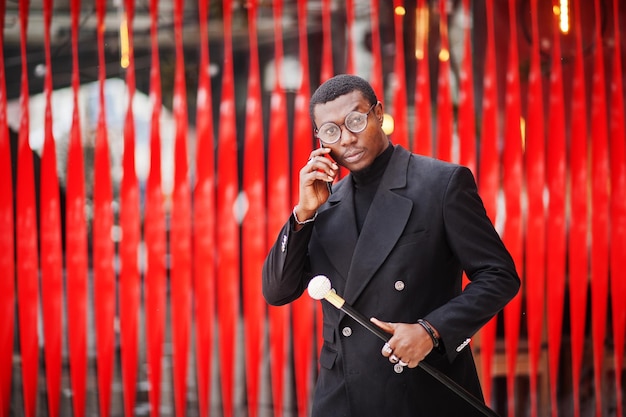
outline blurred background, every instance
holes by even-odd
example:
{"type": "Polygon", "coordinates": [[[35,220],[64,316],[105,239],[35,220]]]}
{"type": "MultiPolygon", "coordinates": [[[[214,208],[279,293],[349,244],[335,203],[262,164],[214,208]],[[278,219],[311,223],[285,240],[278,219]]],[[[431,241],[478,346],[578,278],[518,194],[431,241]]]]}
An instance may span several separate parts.
{"type": "Polygon", "coordinates": [[[265,254],[297,200],[297,173],[315,145],[308,113],[308,97],[320,83],[337,73],[354,73],[370,81],[386,110],[385,129],[393,142],[419,153],[469,166],[474,173],[488,213],[516,261],[524,285],[518,297],[471,341],[488,404],[502,416],[624,416],[623,367],[626,300],[626,151],[623,60],[626,7],[620,0],[211,0],[30,0],[0,0],[3,19],[0,97],[0,266],[6,272],[0,283],[0,415],[307,416],[316,376],[320,329],[319,306],[305,295],[290,307],[268,308],[260,293],[260,270],[265,254]]]}

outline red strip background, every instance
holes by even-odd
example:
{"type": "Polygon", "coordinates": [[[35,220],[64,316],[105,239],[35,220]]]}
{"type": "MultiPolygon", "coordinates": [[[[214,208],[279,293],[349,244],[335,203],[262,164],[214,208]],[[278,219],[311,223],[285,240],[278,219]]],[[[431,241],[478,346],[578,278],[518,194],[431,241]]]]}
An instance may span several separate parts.
{"type": "Polygon", "coordinates": [[[111,236],[113,224],[112,201],[112,181],[110,175],[110,166],[109,147],[107,130],[105,90],[106,68],[104,49],[104,28],[105,8],[106,4],[104,0],[97,0],[96,5],[97,19],[98,61],[99,101],[95,151],[94,174],[94,196],[93,247],[94,301],[96,336],[99,406],[100,414],[106,416],[110,414],[115,335],[114,328],[116,285],[116,277],[113,270],[114,254],[115,249],[111,236]]]}
{"type": "Polygon", "coordinates": [[[248,91],[246,105],[245,141],[244,154],[243,189],[248,201],[248,209],[242,225],[242,255],[245,260],[242,267],[246,357],[248,410],[250,417],[256,417],[259,413],[259,404],[261,381],[261,369],[263,353],[266,310],[262,295],[260,275],[267,248],[266,240],[265,149],[263,130],[263,120],[260,72],[259,66],[257,24],[257,1],[252,1],[248,8],[248,26],[250,45],[250,70],[248,78],[248,91]]]}
{"type": "MultiPolygon", "coordinates": [[[[613,406],[622,415],[621,369],[623,362],[626,287],[619,274],[625,257],[626,199],[622,49],[618,1],[610,7],[594,1],[595,17],[594,48],[587,50],[579,34],[580,1],[572,2],[576,48],[568,72],[558,41],[570,39],[552,30],[550,72],[545,71],[547,53],[538,56],[538,20],[545,9],[536,0],[528,2],[532,13],[514,6],[520,3],[509,0],[509,38],[522,40],[509,43],[505,87],[501,94],[496,87],[501,74],[492,62],[492,31],[486,41],[485,78],[475,85],[470,48],[478,48],[466,26],[463,62],[439,61],[437,91],[432,90],[428,63],[439,50],[448,50],[446,2],[438,3],[429,20],[416,22],[425,55],[414,60],[411,53],[394,55],[393,71],[400,82],[384,84],[385,33],[380,27],[390,6],[371,0],[369,20],[372,31],[372,82],[382,101],[391,96],[396,125],[395,143],[411,137],[401,109],[415,112],[412,149],[431,155],[431,103],[437,95],[437,157],[456,160],[454,134],[459,133],[459,161],[474,170],[485,205],[492,220],[502,220],[504,239],[524,280],[523,292],[506,307],[504,318],[508,415],[528,405],[518,391],[517,372],[530,373],[530,415],[539,415],[542,404],[562,402],[551,409],[553,416],[573,405],[574,417],[581,414],[583,376],[593,368],[595,409],[598,416],[613,406]],[[566,297],[571,322],[571,404],[563,404],[558,391],[570,383],[560,366],[567,340],[560,338],[566,297]],[[591,291],[592,364],[585,363],[587,292],[591,291]],[[458,128],[452,111],[450,74],[460,70],[458,128]],[[528,336],[530,357],[529,369],[521,369],[520,337],[528,336]],[[415,99],[405,97],[406,77],[415,63],[415,99]],[[519,57],[530,58],[530,79],[526,80],[519,57]],[[520,34],[527,22],[533,30],[526,45],[520,34]],[[428,31],[439,30],[438,45],[429,45],[428,31]],[[480,123],[473,123],[476,104],[482,104],[480,123]],[[497,214],[500,186],[505,212],[497,214]],[[502,138],[499,138],[498,110],[503,112],[502,138]],[[613,17],[610,23],[599,22],[601,11],[613,17]],[[475,147],[476,129],[481,133],[480,148],[475,147]],[[585,117],[588,98],[592,106],[589,120],[585,117]],[[587,98],[584,83],[592,87],[587,98]],[[526,123],[523,137],[519,122],[526,123]],[[606,378],[613,371],[614,383],[606,378]]],[[[139,339],[141,279],[137,263],[142,221],[147,255],[145,280],[146,360],[151,413],[158,416],[163,409],[161,392],[165,387],[161,364],[171,352],[163,350],[169,324],[172,328],[175,413],[185,415],[189,401],[188,373],[193,328],[200,415],[210,415],[212,395],[221,390],[224,415],[235,415],[237,378],[245,372],[249,415],[257,415],[263,396],[263,349],[265,310],[258,278],[268,239],[272,242],[297,198],[297,171],[313,147],[308,110],[311,81],[303,70],[301,88],[291,92],[276,86],[270,115],[268,147],[264,147],[261,78],[258,60],[250,67],[243,163],[238,162],[234,57],[231,2],[223,2],[225,42],[217,167],[212,158],[214,153],[207,26],[209,3],[199,2],[202,64],[199,74],[195,178],[188,173],[186,92],[181,22],[186,15],[181,2],[175,3],[175,178],[173,194],[163,195],[161,180],[161,96],[157,0],[151,2],[152,54],[150,88],[152,102],[151,161],[142,220],[139,186],[135,172],[133,25],[134,1],[125,1],[131,49],[126,77],[129,99],[124,130],[124,173],[120,191],[120,332],[124,409],[130,415],[136,405],[137,368],[142,368],[139,339]],[[212,387],[213,320],[219,325],[220,387],[212,387]],[[238,170],[244,173],[243,187],[249,204],[239,242],[238,170]],[[243,279],[245,348],[238,348],[239,273],[243,279]],[[166,325],[166,270],[172,266],[172,322],[166,325]],[[166,236],[166,209],[171,209],[171,236],[166,236]],[[239,243],[245,260],[239,272],[239,243]],[[233,278],[221,280],[219,289],[214,287],[216,276],[233,278]],[[172,258],[167,258],[166,243],[171,242],[172,258]],[[286,119],[293,104],[293,123],[286,119]],[[267,176],[263,156],[269,154],[267,176]],[[236,360],[244,353],[245,364],[236,360]]],[[[10,278],[17,268],[20,365],[10,361],[13,354],[15,291],[12,279],[2,280],[2,305],[9,306],[0,320],[1,340],[0,416],[10,412],[12,390],[20,390],[25,415],[34,415],[40,406],[37,309],[42,308],[48,414],[59,414],[59,394],[62,388],[62,260],[55,167],[51,109],[51,71],[47,71],[44,86],[46,97],[45,134],[41,176],[40,211],[36,210],[35,178],[29,139],[30,115],[26,39],[29,2],[19,2],[22,72],[17,179],[17,243],[9,232],[2,235],[0,264],[10,278]],[[41,257],[37,255],[37,212],[40,216],[41,257]],[[37,269],[41,271],[42,299],[38,301],[37,269]],[[19,387],[12,382],[14,369],[21,370],[19,387]]],[[[68,150],[66,247],[69,374],[74,415],[84,415],[89,407],[92,376],[97,377],[100,414],[110,414],[114,363],[115,249],[109,236],[113,223],[104,94],[105,67],[104,2],[97,1],[100,110],[96,139],[94,217],[84,215],[91,187],[86,189],[84,151],[78,106],[80,79],[78,68],[81,2],[71,1],[73,120],[68,150]],[[97,368],[88,365],[89,313],[94,312],[97,368]],[[94,259],[93,306],[89,303],[89,259],[94,259]],[[87,252],[89,231],[93,232],[93,254],[87,252]]],[[[307,415],[314,373],[314,325],[321,329],[321,316],[313,314],[317,304],[305,297],[289,309],[271,310],[272,406],[278,416],[294,401],[300,415],[307,415]],[[291,369],[296,386],[288,385],[291,369]]],[[[3,71],[0,95],[0,157],[8,159],[2,165],[0,217],[2,230],[13,230],[11,175],[9,156],[3,71]]],[[[480,332],[483,386],[488,402],[493,403],[494,363],[502,357],[495,341],[495,320],[480,332]]],[[[323,1],[322,81],[334,73],[330,19],[339,16],[323,1]]],[[[355,73],[353,30],[362,10],[351,1],[346,4],[346,50],[335,49],[346,56],[346,70],[355,73]]],[[[302,68],[309,68],[310,9],[300,0],[298,12],[299,56],[302,68]]],[[[276,67],[280,68],[282,59],[282,6],[274,2],[276,67]]],[[[51,68],[49,39],[51,0],[44,1],[47,68],[51,68]]],[[[488,23],[502,15],[503,5],[486,1],[488,23]]],[[[464,0],[462,7],[474,14],[477,4],[464,0]]],[[[398,15],[392,17],[398,29],[407,22],[398,15]]],[[[255,44],[256,28],[250,25],[250,45],[255,44]]]]}
{"type": "Polygon", "coordinates": [[[150,30],[151,38],[151,54],[150,95],[152,107],[150,137],[150,169],[147,182],[144,230],[146,246],[145,300],[146,312],[147,364],[149,369],[148,380],[151,388],[148,393],[150,406],[150,416],[155,417],[160,415],[163,347],[165,332],[166,298],[166,237],[164,203],[164,197],[162,189],[161,162],[161,107],[162,97],[160,81],[161,77],[158,42],[158,0],[151,0],[150,6],[151,24],[150,30]]]}
{"type": "Polygon", "coordinates": [[[538,377],[544,319],[545,279],[545,216],[543,198],[545,174],[545,140],[543,114],[543,92],[540,63],[539,35],[538,18],[538,0],[531,0],[531,21],[532,41],[530,56],[530,70],[528,84],[528,97],[525,142],[526,174],[525,172],[528,206],[526,237],[526,274],[527,292],[530,296],[526,298],[528,325],[528,349],[529,353],[531,417],[536,417],[538,412],[538,377]]]}
{"type": "Polygon", "coordinates": [[[623,140],[626,136],[626,128],[624,119],[625,109],[623,90],[623,70],[622,59],[620,54],[622,41],[619,23],[619,1],[613,0],[614,38],[613,72],[611,77],[610,116],[609,126],[610,134],[611,197],[610,206],[610,246],[611,294],[615,375],[616,409],[616,415],[623,415],[623,388],[622,380],[624,359],[623,361],[626,327],[626,299],[626,280],[614,271],[619,271],[626,256],[626,191],[626,145],[623,140]]]}
{"type": "Polygon", "coordinates": [[[39,344],[37,331],[38,321],[37,309],[39,296],[37,246],[37,230],[33,157],[29,144],[30,119],[29,108],[29,91],[27,57],[27,30],[29,1],[22,1],[19,5],[21,58],[22,62],[20,104],[21,115],[18,142],[18,160],[16,202],[16,225],[17,283],[19,334],[22,362],[22,388],[24,399],[24,411],[26,416],[34,416],[36,411],[38,376],[39,344]]]}
{"type": "MultiPolygon", "coordinates": [[[[487,214],[494,224],[497,217],[497,205],[500,175],[499,169],[498,144],[498,121],[497,117],[498,101],[495,41],[495,30],[492,0],[487,0],[486,4],[487,34],[487,39],[483,85],[481,144],[478,174],[478,186],[487,214]]],[[[492,371],[495,346],[497,317],[493,317],[480,331],[481,362],[483,375],[491,375],[492,371]]],[[[492,387],[490,378],[484,378],[483,383],[485,400],[487,404],[492,404],[492,387]]]]}
{"type": "Polygon", "coordinates": [[[41,253],[40,259],[41,267],[42,309],[44,333],[44,351],[46,367],[46,387],[48,394],[48,411],[50,416],[55,417],[59,415],[59,407],[61,391],[62,351],[62,340],[63,332],[62,323],[63,283],[63,259],[61,243],[61,218],[59,188],[57,169],[55,141],[53,136],[52,105],[52,72],[50,40],[50,30],[52,14],[52,0],[47,0],[43,2],[44,12],[44,40],[46,71],[44,83],[44,93],[46,98],[44,151],[41,160],[40,191],[41,253]]]}
{"type": "MultiPolygon", "coordinates": [[[[561,59],[560,31],[554,30],[553,34],[552,55],[552,68],[550,76],[549,92],[547,158],[546,176],[549,195],[546,245],[550,253],[546,258],[546,276],[547,296],[546,300],[547,316],[547,330],[550,337],[548,341],[548,361],[550,384],[550,399],[553,404],[557,404],[557,386],[562,336],[565,287],[566,241],[565,211],[566,175],[565,155],[566,149],[564,99],[561,59]]],[[[558,407],[552,407],[552,416],[556,417],[558,413],[558,407]]],[[[558,25],[557,16],[554,16],[554,27],[558,25]]],[[[553,0],[553,6],[558,7],[558,3],[553,0]]]]}
{"type": "Polygon", "coordinates": [[[126,415],[131,415],[135,406],[139,347],[138,346],[140,291],[140,279],[138,261],[138,252],[141,236],[141,223],[139,193],[135,164],[135,120],[133,108],[135,93],[134,26],[134,0],[126,0],[124,13],[128,30],[128,64],[126,76],[126,82],[128,90],[128,103],[124,125],[124,144],[123,165],[124,173],[120,189],[120,205],[119,222],[122,233],[122,239],[119,247],[120,261],[119,284],[119,316],[124,318],[120,323],[121,361],[124,411],[126,415]]]}
{"type": "MultiPolygon", "coordinates": [[[[13,176],[11,160],[11,146],[8,132],[6,87],[4,75],[5,69],[4,54],[0,54],[0,116],[0,229],[8,232],[0,233],[0,270],[4,271],[4,275],[0,280],[0,416],[4,417],[9,416],[11,405],[11,389],[14,333],[15,305],[15,276],[14,243],[13,176]]],[[[0,19],[0,43],[4,45],[4,33],[5,19],[0,19]]],[[[6,0],[0,0],[0,15],[4,16],[6,7],[6,0]]]]}
{"type": "MultiPolygon", "coordinates": [[[[523,232],[524,220],[522,215],[521,196],[523,177],[523,159],[521,121],[520,89],[518,43],[510,40],[507,60],[505,94],[504,139],[504,146],[502,160],[503,182],[503,190],[505,202],[506,219],[503,232],[503,239],[515,262],[519,275],[522,279],[522,287],[517,296],[504,308],[506,366],[507,406],[509,417],[515,416],[516,408],[516,379],[523,293],[525,285],[524,276],[524,249],[523,232]]],[[[514,40],[517,36],[517,11],[515,5],[515,0],[509,0],[509,38],[514,40]]]]}
{"type": "Polygon", "coordinates": [[[594,0],[595,26],[594,37],[595,41],[591,96],[591,132],[593,139],[591,143],[591,174],[592,178],[591,207],[592,216],[591,227],[592,240],[591,249],[591,280],[592,336],[594,371],[594,385],[596,397],[596,416],[600,417],[603,412],[603,401],[602,397],[603,381],[602,375],[606,330],[608,283],[608,239],[609,181],[607,115],[604,49],[601,34],[601,18],[600,11],[602,6],[599,0],[594,0]]]}

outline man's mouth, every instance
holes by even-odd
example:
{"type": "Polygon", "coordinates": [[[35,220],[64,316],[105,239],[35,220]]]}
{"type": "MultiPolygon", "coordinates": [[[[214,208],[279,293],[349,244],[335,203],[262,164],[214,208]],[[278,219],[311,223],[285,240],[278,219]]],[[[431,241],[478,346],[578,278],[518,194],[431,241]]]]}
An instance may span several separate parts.
{"type": "Polygon", "coordinates": [[[355,152],[350,152],[345,154],[344,156],[344,160],[348,163],[354,163],[361,159],[365,152],[361,151],[353,151],[355,152]]]}

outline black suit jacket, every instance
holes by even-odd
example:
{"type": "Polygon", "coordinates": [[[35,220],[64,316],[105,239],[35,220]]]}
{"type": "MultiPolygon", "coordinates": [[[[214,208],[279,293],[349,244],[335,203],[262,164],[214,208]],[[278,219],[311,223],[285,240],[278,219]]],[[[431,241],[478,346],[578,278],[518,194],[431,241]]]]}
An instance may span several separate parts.
{"type": "MultiPolygon", "coordinates": [[[[363,315],[387,321],[415,323],[419,318],[426,318],[441,334],[443,347],[430,353],[425,360],[451,377],[476,396],[482,398],[478,377],[468,343],[471,337],[517,293],[520,283],[513,261],[486,214],[471,171],[464,167],[413,154],[396,145],[359,235],[356,227],[352,178],[348,176],[334,186],[334,192],[321,208],[315,221],[295,233],[292,217],[283,227],[265,262],[263,272],[263,291],[268,304],[279,305],[289,303],[301,295],[312,277],[319,274],[328,276],[338,294],[363,315]],[[462,290],[463,270],[471,282],[462,290]]],[[[323,330],[324,342],[320,354],[320,370],[314,398],[313,415],[326,417],[339,416],[367,417],[372,416],[468,416],[475,412],[472,406],[459,399],[446,387],[418,368],[396,373],[388,360],[381,355],[382,341],[326,301],[322,301],[324,321],[323,330]]]]}

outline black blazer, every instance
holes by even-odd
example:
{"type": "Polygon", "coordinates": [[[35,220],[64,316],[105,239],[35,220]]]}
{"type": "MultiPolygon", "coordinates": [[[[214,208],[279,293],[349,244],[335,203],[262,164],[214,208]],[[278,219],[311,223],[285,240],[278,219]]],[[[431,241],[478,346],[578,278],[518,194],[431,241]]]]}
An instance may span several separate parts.
{"type": "MultiPolygon", "coordinates": [[[[442,347],[428,355],[426,361],[451,377],[480,399],[482,394],[469,343],[470,338],[517,293],[520,283],[513,261],[487,216],[471,172],[465,167],[414,154],[396,145],[392,156],[370,208],[360,234],[357,233],[351,175],[334,185],[334,192],[320,209],[316,220],[295,233],[292,218],[284,225],[268,255],[263,268],[263,291],[268,304],[283,305],[296,299],[305,291],[311,277],[320,274],[328,276],[338,294],[363,315],[391,322],[415,322],[420,318],[426,318],[442,335],[442,347]],[[463,270],[471,282],[462,290],[463,270]]],[[[455,396],[449,389],[418,368],[395,372],[391,363],[381,355],[382,341],[324,300],[323,344],[320,354],[320,369],[314,398],[313,415],[322,417],[343,416],[364,417],[373,416],[473,416],[474,408],[455,396]]]]}

